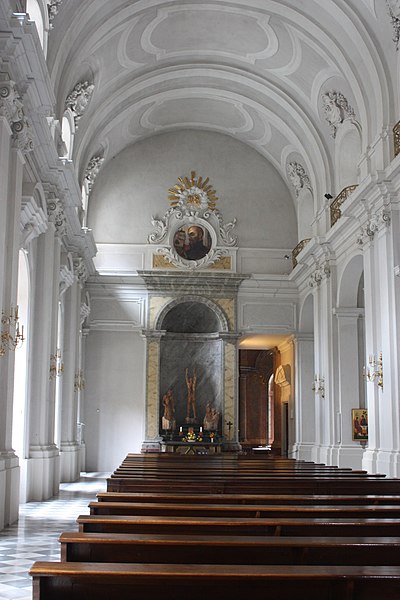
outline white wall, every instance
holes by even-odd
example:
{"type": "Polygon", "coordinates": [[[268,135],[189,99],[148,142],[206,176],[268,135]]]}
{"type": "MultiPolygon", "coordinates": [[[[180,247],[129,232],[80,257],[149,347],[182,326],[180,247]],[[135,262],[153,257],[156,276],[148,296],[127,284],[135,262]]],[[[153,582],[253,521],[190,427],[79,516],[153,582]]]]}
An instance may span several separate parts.
{"type": "Polygon", "coordinates": [[[121,462],[128,452],[140,452],[144,434],[144,409],[145,341],[138,332],[106,331],[93,330],[88,337],[86,347],[86,366],[85,415],[86,471],[113,471],[121,462]]]}
{"type": "Polygon", "coordinates": [[[147,242],[147,237],[154,229],[151,223],[152,216],[162,217],[169,208],[168,191],[176,182],[178,176],[189,176],[192,169],[199,176],[208,177],[219,198],[217,206],[227,223],[236,217],[238,221],[236,229],[240,248],[294,248],[297,243],[297,228],[296,215],[291,194],[277,171],[258,153],[246,145],[228,136],[211,132],[188,130],[157,135],[131,146],[114,158],[97,176],[89,202],[88,225],[93,231],[96,243],[143,244],[147,242]]]}

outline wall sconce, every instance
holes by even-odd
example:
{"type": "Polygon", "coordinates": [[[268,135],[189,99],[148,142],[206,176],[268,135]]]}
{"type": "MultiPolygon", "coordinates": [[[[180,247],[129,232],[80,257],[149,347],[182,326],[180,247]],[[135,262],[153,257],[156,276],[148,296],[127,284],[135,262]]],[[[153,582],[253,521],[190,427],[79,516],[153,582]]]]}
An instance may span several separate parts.
{"type": "Polygon", "coordinates": [[[325,385],[324,378],[315,374],[313,383],[312,388],[313,391],[321,396],[321,398],[325,398],[325,385]]]}
{"type": "Polygon", "coordinates": [[[5,355],[7,350],[14,351],[18,348],[21,347],[25,339],[24,336],[24,326],[22,326],[20,331],[18,311],[18,304],[14,310],[12,306],[11,308],[10,315],[6,315],[4,311],[2,311],[1,320],[0,349],[0,357],[5,355]]]}
{"type": "Polygon", "coordinates": [[[50,355],[50,380],[52,380],[58,377],[62,376],[62,375],[64,371],[64,363],[62,362],[61,353],[60,349],[57,349],[55,354],[50,355]]]}
{"type": "Polygon", "coordinates": [[[79,370],[75,375],[74,386],[74,390],[75,392],[82,391],[85,387],[85,381],[82,370],[79,370]]]}
{"type": "Polygon", "coordinates": [[[382,353],[381,351],[377,360],[375,355],[369,355],[368,365],[367,369],[364,365],[363,370],[363,375],[364,379],[368,382],[373,382],[377,379],[377,384],[383,391],[383,366],[382,353]]]}

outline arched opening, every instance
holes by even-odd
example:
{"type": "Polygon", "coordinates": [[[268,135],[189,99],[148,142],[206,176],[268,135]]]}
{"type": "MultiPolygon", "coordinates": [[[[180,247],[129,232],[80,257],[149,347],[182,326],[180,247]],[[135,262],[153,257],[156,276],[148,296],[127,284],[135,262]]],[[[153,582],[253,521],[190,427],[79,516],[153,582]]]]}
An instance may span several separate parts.
{"type": "MultiPolygon", "coordinates": [[[[166,309],[158,320],[160,329],[165,332],[160,342],[160,396],[162,403],[160,410],[160,431],[167,428],[175,429],[187,426],[202,427],[210,410],[215,414],[221,415],[223,407],[223,348],[219,333],[224,326],[216,309],[211,302],[188,297],[175,302],[166,309]],[[171,399],[174,409],[173,419],[169,414],[164,399],[171,399]],[[166,421],[170,422],[166,428],[166,421]]],[[[219,417],[216,430],[221,432],[221,419],[219,417]]]]}
{"type": "Polygon", "coordinates": [[[64,142],[66,148],[66,152],[64,158],[72,159],[73,147],[74,138],[75,132],[74,119],[73,115],[70,110],[65,110],[62,120],[62,138],[64,142]]]}
{"type": "MultiPolygon", "coordinates": [[[[28,364],[27,363],[29,340],[29,277],[28,262],[26,254],[23,250],[20,250],[19,257],[18,284],[17,302],[19,310],[19,316],[20,328],[24,327],[23,333],[25,340],[21,347],[16,350],[15,355],[14,397],[13,408],[12,443],[14,450],[19,457],[23,466],[23,459],[27,458],[27,444],[26,433],[28,417],[27,410],[26,385],[28,364]]],[[[24,500],[25,496],[25,480],[23,476],[21,478],[21,499],[24,500]]]]}
{"type": "Polygon", "coordinates": [[[292,452],[294,457],[304,460],[314,460],[313,455],[319,436],[320,429],[317,425],[317,421],[320,417],[319,412],[318,396],[313,392],[313,384],[315,375],[314,344],[314,299],[311,292],[305,298],[300,308],[299,315],[299,332],[295,339],[295,362],[296,366],[295,373],[296,382],[295,387],[295,442],[292,452]]]}
{"type": "Polygon", "coordinates": [[[279,416],[279,411],[275,410],[275,402],[281,401],[276,396],[274,383],[275,349],[240,349],[239,354],[239,440],[244,451],[250,451],[254,447],[271,445],[275,440],[275,431],[279,431],[279,427],[276,427],[275,416],[279,416]]]}
{"type": "Polygon", "coordinates": [[[29,15],[30,20],[35,22],[36,27],[40,42],[45,56],[46,56],[47,52],[47,38],[49,27],[49,23],[47,7],[47,2],[44,0],[27,0],[26,11],[29,15]]]}
{"type": "Polygon", "coordinates": [[[352,258],[346,266],[340,279],[338,291],[338,305],[336,311],[338,350],[338,368],[339,396],[337,406],[336,439],[338,443],[338,460],[339,466],[346,466],[354,468],[361,468],[362,452],[365,441],[359,442],[354,440],[352,417],[352,409],[366,409],[366,398],[365,383],[363,377],[363,368],[365,353],[364,313],[364,288],[363,257],[359,255],[352,258]]]}

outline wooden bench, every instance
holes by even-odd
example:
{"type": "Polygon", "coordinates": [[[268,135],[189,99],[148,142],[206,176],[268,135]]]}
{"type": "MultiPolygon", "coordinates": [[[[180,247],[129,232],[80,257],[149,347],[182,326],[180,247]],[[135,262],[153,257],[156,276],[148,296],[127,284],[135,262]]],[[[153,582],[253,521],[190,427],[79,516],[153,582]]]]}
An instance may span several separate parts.
{"type": "Polygon", "coordinates": [[[322,505],[326,504],[335,505],[346,505],[350,504],[374,506],[379,505],[400,505],[400,495],[311,495],[289,494],[268,495],[256,494],[213,494],[203,495],[164,493],[130,492],[97,492],[96,497],[98,502],[129,502],[150,503],[159,502],[165,503],[201,504],[205,503],[238,504],[249,505],[247,504],[288,505],[294,504],[301,505],[322,505]]]}
{"type": "Polygon", "coordinates": [[[391,518],[389,519],[400,518],[400,505],[373,506],[357,505],[344,505],[340,506],[328,505],[323,506],[317,505],[300,506],[292,504],[287,506],[226,504],[193,504],[185,503],[169,504],[150,502],[145,503],[115,502],[89,502],[90,515],[146,515],[175,516],[238,517],[243,518],[296,517],[329,518],[333,517],[348,518],[391,518]]]}
{"type": "Polygon", "coordinates": [[[303,598],[310,600],[332,599],[349,600],[374,600],[382,595],[387,600],[398,600],[400,596],[400,568],[391,566],[365,566],[255,565],[231,565],[197,564],[193,565],[124,563],[73,563],[35,562],[29,572],[33,578],[33,600],[87,600],[92,597],[98,600],[116,599],[121,600],[160,600],[175,600],[186,597],[192,600],[203,600],[212,596],[221,600],[230,600],[243,597],[250,597],[254,600],[260,600],[272,596],[284,600],[303,598]]]}
{"type": "Polygon", "coordinates": [[[213,564],[286,564],[387,565],[400,566],[400,539],[391,537],[331,537],[223,536],[210,536],[166,535],[65,532],[60,535],[61,561],[102,562],[137,562],[186,564],[207,562],[213,564]]]}
{"type": "Polygon", "coordinates": [[[356,477],[344,478],[340,476],[322,477],[303,477],[298,475],[294,477],[286,476],[265,479],[249,478],[242,480],[231,478],[206,478],[200,481],[194,477],[190,480],[178,480],[172,477],[167,479],[154,478],[148,479],[125,477],[112,477],[107,479],[107,491],[120,492],[154,492],[163,493],[168,492],[214,494],[234,493],[259,494],[296,494],[307,495],[346,494],[350,495],[359,494],[377,494],[400,495],[400,480],[369,477],[369,478],[356,477]]]}
{"type": "Polygon", "coordinates": [[[328,518],[324,519],[312,518],[248,518],[226,517],[167,517],[155,516],[81,515],[76,519],[81,532],[118,533],[178,534],[197,535],[263,535],[304,536],[360,536],[358,535],[387,537],[400,535],[400,519],[378,519],[368,518],[364,519],[328,518]]]}

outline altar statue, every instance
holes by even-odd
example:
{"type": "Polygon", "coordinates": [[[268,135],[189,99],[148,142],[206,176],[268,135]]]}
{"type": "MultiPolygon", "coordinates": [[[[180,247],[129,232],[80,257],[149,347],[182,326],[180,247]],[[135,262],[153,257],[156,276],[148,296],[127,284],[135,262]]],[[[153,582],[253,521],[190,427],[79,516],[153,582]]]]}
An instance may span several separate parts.
{"type": "Polygon", "coordinates": [[[174,419],[175,411],[175,405],[172,390],[170,387],[164,395],[162,400],[162,404],[164,408],[164,413],[162,419],[162,429],[164,430],[175,429],[175,417],[174,419]]]}
{"type": "Polygon", "coordinates": [[[220,414],[214,407],[212,407],[210,403],[207,403],[205,416],[203,420],[203,425],[205,430],[214,431],[218,429],[218,426],[220,414]]]}
{"type": "Polygon", "coordinates": [[[188,393],[187,404],[187,416],[186,421],[191,422],[192,420],[196,420],[196,394],[195,396],[196,388],[196,384],[197,378],[196,373],[196,369],[194,369],[192,378],[188,376],[188,368],[186,368],[186,380],[188,393]],[[190,417],[192,413],[193,417],[190,417]]]}

